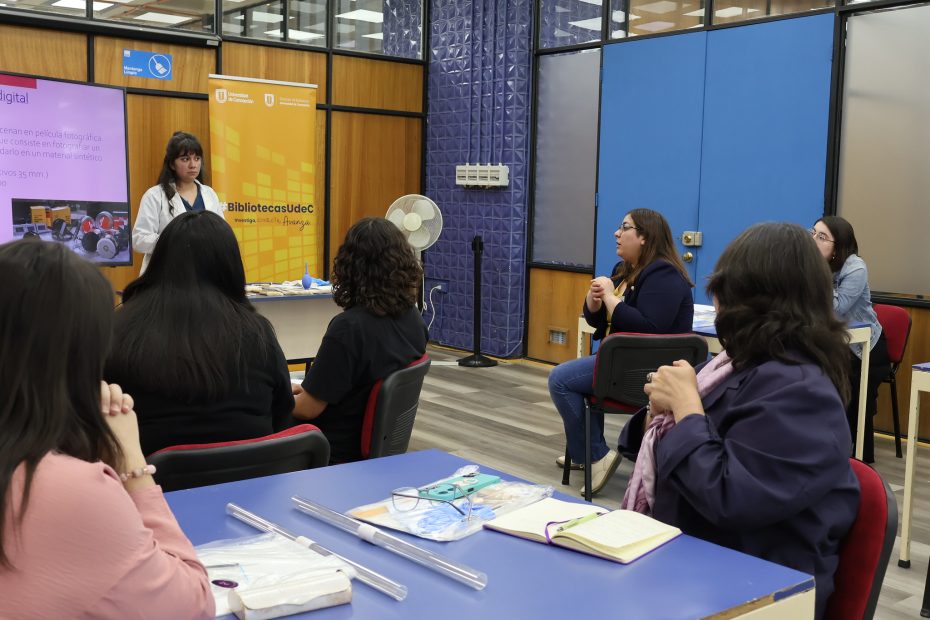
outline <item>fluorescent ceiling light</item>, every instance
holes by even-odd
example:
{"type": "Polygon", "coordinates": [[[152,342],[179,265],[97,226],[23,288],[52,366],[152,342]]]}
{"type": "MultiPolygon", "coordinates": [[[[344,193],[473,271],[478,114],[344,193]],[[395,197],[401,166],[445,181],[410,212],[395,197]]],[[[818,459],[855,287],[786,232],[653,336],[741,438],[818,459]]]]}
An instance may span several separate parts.
{"type": "Polygon", "coordinates": [[[303,41],[324,38],[324,35],[319,33],[308,32],[300,30],[290,29],[288,32],[288,39],[296,41],[303,41]]]}
{"type": "Polygon", "coordinates": [[[279,14],[274,14],[261,11],[251,11],[250,16],[253,22],[266,23],[277,23],[283,21],[283,16],[279,14]]]}
{"type": "MultiPolygon", "coordinates": [[[[555,9],[555,13],[560,13],[569,12],[569,9],[560,6],[556,6],[555,9]]],[[[866,0],[861,0],[864,1],[866,0]]]]}
{"type": "Polygon", "coordinates": [[[599,31],[601,30],[602,21],[600,17],[596,18],[568,22],[569,25],[584,29],[599,31]]]}
{"type": "Polygon", "coordinates": [[[674,26],[675,24],[671,22],[663,21],[654,21],[638,25],[635,27],[639,30],[644,30],[650,32],[655,32],[668,29],[674,26]]]}
{"type": "Polygon", "coordinates": [[[590,4],[590,5],[601,6],[602,2],[599,0],[579,0],[580,2],[590,4]]]}
{"type": "Polygon", "coordinates": [[[697,10],[686,13],[684,13],[684,16],[701,17],[703,17],[705,13],[705,10],[706,9],[702,8],[697,10]]]}
{"type": "Polygon", "coordinates": [[[191,20],[191,18],[184,16],[164,14],[164,13],[148,12],[135,17],[132,19],[147,21],[169,24],[175,24],[191,20]]]}
{"type": "Polygon", "coordinates": [[[273,37],[281,38],[283,35],[280,29],[276,29],[278,30],[265,31],[264,34],[273,37]]]}
{"type": "Polygon", "coordinates": [[[665,14],[676,10],[680,7],[678,4],[669,0],[658,0],[658,1],[646,4],[637,5],[635,9],[657,14],[665,14]]]}
{"type": "MultiPolygon", "coordinates": [[[[52,4],[58,7],[82,10],[86,10],[86,2],[83,0],[58,0],[52,4]]],[[[113,3],[107,2],[95,2],[93,4],[93,11],[101,11],[114,5],[113,3]]]]}
{"type": "Polygon", "coordinates": [[[611,37],[612,39],[616,39],[625,38],[626,36],[626,32],[622,30],[615,30],[611,32],[611,37]]]}
{"type": "Polygon", "coordinates": [[[337,18],[375,23],[383,23],[383,13],[373,11],[364,9],[358,9],[356,10],[336,15],[337,18]]]}
{"type": "Polygon", "coordinates": [[[554,33],[555,37],[560,38],[568,37],[572,36],[571,33],[560,29],[556,28],[554,33]]]}
{"type": "Polygon", "coordinates": [[[375,33],[363,35],[363,38],[370,38],[379,40],[383,40],[383,33],[381,32],[377,32],[379,33],[375,33]]]}
{"type": "Polygon", "coordinates": [[[723,18],[727,18],[739,16],[743,14],[743,9],[740,7],[733,6],[714,11],[715,16],[723,18]]]}

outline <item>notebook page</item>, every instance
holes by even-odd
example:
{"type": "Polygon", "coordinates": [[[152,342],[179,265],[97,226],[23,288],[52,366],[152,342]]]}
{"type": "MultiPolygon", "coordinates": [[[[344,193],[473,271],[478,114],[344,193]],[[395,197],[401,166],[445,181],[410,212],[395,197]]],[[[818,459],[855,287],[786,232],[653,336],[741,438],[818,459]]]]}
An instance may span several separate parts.
{"type": "MultiPolygon", "coordinates": [[[[531,534],[545,539],[545,528],[547,523],[566,521],[583,517],[596,512],[605,512],[603,508],[587,503],[577,503],[558,500],[550,497],[497,518],[484,525],[489,528],[509,532],[531,534]]],[[[555,524],[550,530],[550,534],[555,533],[555,524]]]]}
{"type": "Polygon", "coordinates": [[[565,536],[593,541],[601,546],[618,549],[660,536],[679,532],[678,528],[670,526],[638,512],[626,510],[615,510],[593,520],[587,521],[559,534],[565,536]]]}

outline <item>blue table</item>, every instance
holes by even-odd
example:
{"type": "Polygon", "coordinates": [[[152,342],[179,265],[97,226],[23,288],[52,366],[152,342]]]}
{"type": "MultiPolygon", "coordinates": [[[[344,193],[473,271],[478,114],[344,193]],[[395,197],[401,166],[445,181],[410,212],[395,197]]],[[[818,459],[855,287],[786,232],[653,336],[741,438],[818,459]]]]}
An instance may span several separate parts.
{"type": "MultiPolygon", "coordinates": [[[[394,488],[407,485],[422,485],[453,472],[467,461],[444,452],[430,450],[368,461],[170,493],[166,497],[179,522],[195,545],[218,539],[256,534],[255,530],[224,514],[226,502],[233,502],[410,587],[407,599],[398,603],[358,582],[353,583],[353,603],[294,617],[326,619],[345,618],[473,620],[481,618],[653,618],[665,620],[702,618],[729,611],[728,618],[753,611],[753,618],[812,618],[814,605],[814,579],[806,574],[684,535],[629,565],[620,565],[561,548],[536,543],[486,530],[458,542],[438,543],[411,538],[415,542],[488,573],[488,586],[479,592],[427,570],[294,510],[289,496],[299,494],[340,511],[387,497],[394,488]]],[[[482,471],[515,480],[509,474],[482,467],[482,471]]],[[[556,493],[560,499],[581,501],[556,493]]]]}

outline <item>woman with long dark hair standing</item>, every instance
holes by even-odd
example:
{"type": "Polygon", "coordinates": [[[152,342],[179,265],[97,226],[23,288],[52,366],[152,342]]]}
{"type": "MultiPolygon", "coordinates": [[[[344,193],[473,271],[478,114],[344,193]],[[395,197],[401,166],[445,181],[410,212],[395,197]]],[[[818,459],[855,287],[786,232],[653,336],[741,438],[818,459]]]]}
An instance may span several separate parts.
{"type": "MultiPolygon", "coordinates": [[[[611,277],[602,276],[592,280],[582,308],[585,319],[596,331],[592,338],[600,339],[611,333],[624,332],[659,334],[691,332],[693,315],[692,285],[686,270],[676,251],[668,223],[662,215],[649,209],[634,209],[626,215],[614,234],[619,262],[615,265],[611,277]]],[[[563,421],[569,453],[573,463],[582,463],[584,453],[584,396],[591,393],[596,356],[588,356],[563,363],[554,368],[549,377],[550,395],[563,421]]],[[[620,458],[617,452],[609,449],[603,435],[603,412],[591,417],[592,494],[599,492],[617,468],[620,458]]],[[[556,460],[563,467],[564,456],[556,460]]]]}
{"type": "Polygon", "coordinates": [[[293,402],[286,360],[269,321],[255,311],[245,294],[245,277],[238,244],[232,229],[215,213],[201,211],[181,214],[165,228],[153,252],[149,269],[126,287],[115,321],[114,346],[106,366],[106,379],[122,384],[135,398],[143,448],[146,455],[171,445],[239,440],[264,436],[290,427],[293,402]]]}
{"type": "Polygon", "coordinates": [[[364,218],[350,228],[334,260],[332,279],[334,301],[345,310],[330,322],[312,367],[301,385],[294,388],[296,399],[294,418],[310,420],[323,431],[331,445],[331,463],[354,461],[361,459],[361,427],[367,400],[374,382],[415,361],[424,354],[428,338],[428,332],[415,305],[422,272],[418,259],[400,231],[388,220],[381,218],[364,218]]]}
{"type": "Polygon", "coordinates": [[[132,233],[133,251],[144,253],[141,272],[147,269],[152,253],[161,233],[172,219],[185,212],[209,211],[223,217],[223,208],[214,190],[203,183],[203,147],[193,134],[178,131],[168,141],[157,184],[146,191],[142,198],[132,233]]]}
{"type": "MultiPolygon", "coordinates": [[[[866,322],[871,329],[870,350],[866,398],[865,436],[863,440],[863,460],[868,463],[874,462],[874,442],[873,419],[877,412],[877,394],[880,383],[890,372],[890,359],[888,354],[886,338],[872,305],[866,264],[858,254],[858,246],[854,231],[850,223],[840,216],[825,216],[816,222],[810,232],[821,254],[827,262],[832,273],[834,310],[839,317],[848,322],[866,322]]],[[[863,344],[850,345],[848,373],[850,384],[850,397],[847,409],[847,419],[854,443],[857,433],[862,350],[863,344]]]]}
{"type": "Polygon", "coordinates": [[[204,569],[170,511],[141,451],[132,400],[115,385],[102,384],[104,358],[111,343],[112,291],[98,269],[59,244],[28,240],[0,246],[0,276],[4,289],[0,305],[0,469],[0,617],[24,620],[59,618],[147,618],[206,619],[214,617],[214,602],[204,569]]]}

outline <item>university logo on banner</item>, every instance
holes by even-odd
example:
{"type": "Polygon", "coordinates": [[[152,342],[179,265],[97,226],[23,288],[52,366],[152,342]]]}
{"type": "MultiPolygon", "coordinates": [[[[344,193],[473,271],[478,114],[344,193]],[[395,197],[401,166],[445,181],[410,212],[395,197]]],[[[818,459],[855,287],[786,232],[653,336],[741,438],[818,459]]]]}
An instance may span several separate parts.
{"type": "Polygon", "coordinates": [[[316,164],[316,86],[212,75],[210,87],[216,95],[209,101],[212,185],[226,206],[226,220],[237,234],[248,282],[275,282],[300,279],[306,262],[312,275],[322,276],[322,210],[315,204],[316,164]]]}

